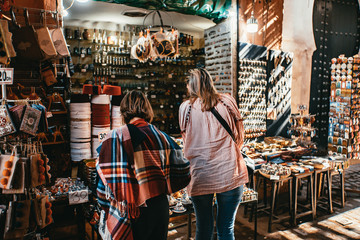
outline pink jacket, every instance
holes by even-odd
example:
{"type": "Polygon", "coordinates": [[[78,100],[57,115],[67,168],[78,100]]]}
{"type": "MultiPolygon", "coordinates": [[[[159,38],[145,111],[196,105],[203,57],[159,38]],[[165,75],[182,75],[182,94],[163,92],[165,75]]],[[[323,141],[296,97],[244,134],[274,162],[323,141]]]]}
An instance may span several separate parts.
{"type": "Polygon", "coordinates": [[[190,110],[190,102],[189,100],[182,103],[179,110],[179,120],[184,142],[184,155],[190,162],[190,167],[191,181],[187,188],[189,195],[193,196],[225,192],[240,186],[248,182],[248,177],[247,168],[241,154],[239,146],[242,147],[244,136],[244,129],[241,115],[236,105],[234,98],[229,95],[222,94],[221,99],[215,108],[226,121],[229,125],[237,141],[237,145],[233,140],[211,111],[201,112],[201,101],[198,99],[193,103],[190,110]]]}

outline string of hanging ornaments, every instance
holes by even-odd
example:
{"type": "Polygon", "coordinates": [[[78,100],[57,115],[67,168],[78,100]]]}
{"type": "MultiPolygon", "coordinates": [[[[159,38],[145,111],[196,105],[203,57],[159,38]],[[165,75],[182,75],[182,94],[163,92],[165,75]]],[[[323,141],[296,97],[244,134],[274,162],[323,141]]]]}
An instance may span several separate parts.
{"type": "Polygon", "coordinates": [[[137,42],[131,49],[131,53],[132,57],[138,60],[143,63],[149,60],[153,61],[159,58],[162,59],[176,59],[179,55],[179,44],[178,37],[179,39],[179,34],[178,30],[171,25],[164,25],[162,16],[159,10],[149,12],[144,18],[143,23],[143,30],[139,34],[139,38],[137,42]],[[148,17],[152,17],[152,25],[145,26],[145,22],[148,17]],[[154,25],[156,16],[158,16],[161,25],[154,25]]]}

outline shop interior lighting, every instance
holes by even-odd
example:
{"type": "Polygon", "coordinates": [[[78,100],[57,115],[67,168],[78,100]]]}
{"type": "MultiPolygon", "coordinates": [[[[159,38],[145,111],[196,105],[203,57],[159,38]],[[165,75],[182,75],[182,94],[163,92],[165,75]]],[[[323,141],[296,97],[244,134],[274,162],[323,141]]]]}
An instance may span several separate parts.
{"type": "MultiPolygon", "coordinates": [[[[72,1],[71,2],[69,6],[65,8],[64,6],[62,13],[63,17],[69,16],[67,15],[69,14],[68,11],[73,5],[75,1],[75,0],[70,0],[72,1]]],[[[76,0],[77,1],[77,2],[82,3],[88,2],[88,0],[76,0]]]]}
{"type": "Polygon", "coordinates": [[[254,11],[252,11],[251,16],[247,21],[247,32],[252,33],[256,33],[258,30],[258,22],[256,18],[254,16],[254,11]]]}
{"type": "Polygon", "coordinates": [[[69,14],[67,10],[63,10],[62,12],[62,16],[65,17],[69,15],[69,14]]]}

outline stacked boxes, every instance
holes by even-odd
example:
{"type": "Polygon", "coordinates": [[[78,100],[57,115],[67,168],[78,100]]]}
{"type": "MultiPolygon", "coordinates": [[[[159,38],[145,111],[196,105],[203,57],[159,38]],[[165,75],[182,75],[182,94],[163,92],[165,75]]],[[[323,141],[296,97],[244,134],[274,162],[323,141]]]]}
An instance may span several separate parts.
{"type": "Polygon", "coordinates": [[[359,81],[360,75],[360,57],[357,55],[347,58],[342,55],[337,58],[332,58],[331,73],[331,85],[330,102],[329,125],[328,147],[329,151],[344,154],[349,158],[360,159],[360,138],[359,129],[360,123],[359,119],[360,115],[360,85],[359,81]]]}

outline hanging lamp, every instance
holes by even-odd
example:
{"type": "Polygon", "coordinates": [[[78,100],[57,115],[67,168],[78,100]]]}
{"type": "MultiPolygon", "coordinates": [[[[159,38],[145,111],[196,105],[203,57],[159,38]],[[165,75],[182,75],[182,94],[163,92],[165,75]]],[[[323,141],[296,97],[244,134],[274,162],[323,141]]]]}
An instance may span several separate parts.
{"type": "Polygon", "coordinates": [[[247,27],[247,32],[252,33],[254,33],[258,31],[258,22],[256,18],[254,16],[254,9],[255,1],[253,0],[252,7],[251,17],[247,20],[247,24],[246,29],[247,27]]]}

